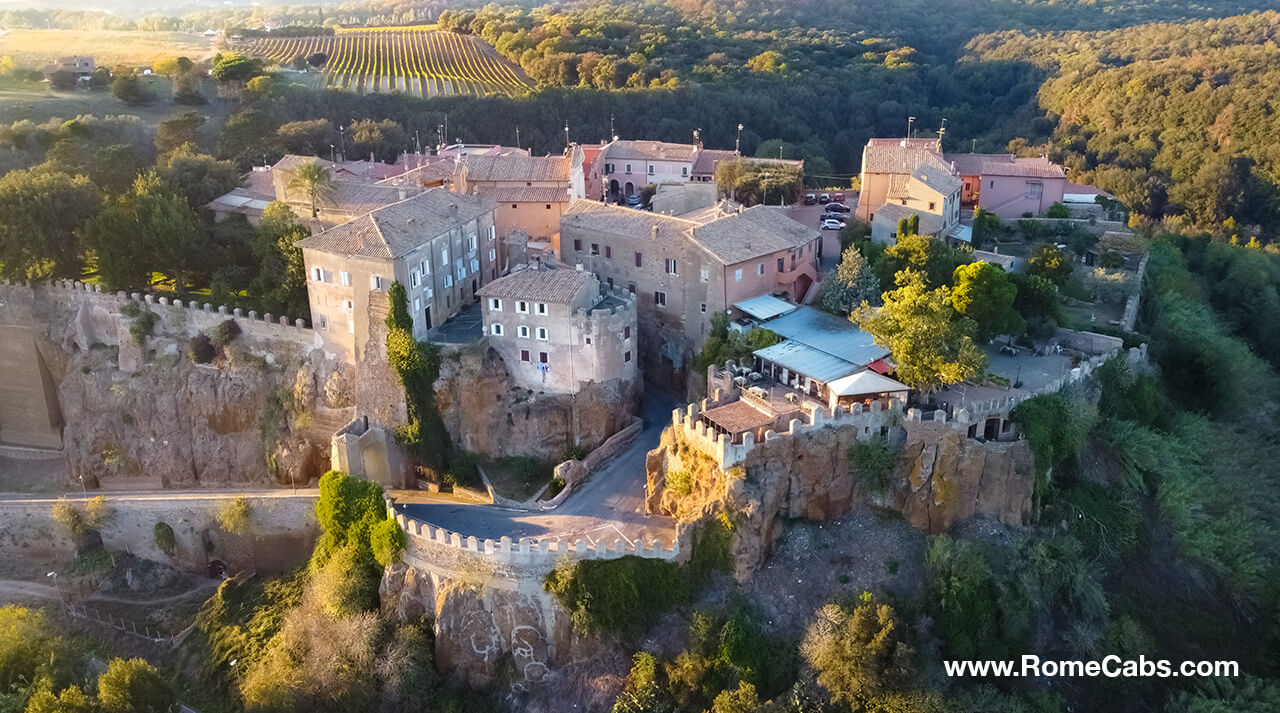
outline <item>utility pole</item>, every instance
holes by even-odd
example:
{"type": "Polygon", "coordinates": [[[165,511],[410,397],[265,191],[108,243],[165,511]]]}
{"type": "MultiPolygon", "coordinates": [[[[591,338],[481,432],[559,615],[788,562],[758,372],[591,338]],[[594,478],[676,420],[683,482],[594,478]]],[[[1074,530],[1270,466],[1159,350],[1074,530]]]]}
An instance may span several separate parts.
{"type": "Polygon", "coordinates": [[[520,128],[517,124],[515,128],[516,140],[516,144],[517,148],[521,148],[520,132],[520,128]]]}
{"type": "Polygon", "coordinates": [[[610,119],[610,140],[616,140],[617,136],[615,128],[615,117],[611,112],[610,119]]]}
{"type": "Polygon", "coordinates": [[[421,154],[421,146],[420,139],[419,130],[415,129],[415,142],[416,150],[419,155],[421,154]]]}
{"type": "Polygon", "coordinates": [[[334,144],[330,144],[331,152],[331,164],[336,165],[336,149],[334,144]]]}

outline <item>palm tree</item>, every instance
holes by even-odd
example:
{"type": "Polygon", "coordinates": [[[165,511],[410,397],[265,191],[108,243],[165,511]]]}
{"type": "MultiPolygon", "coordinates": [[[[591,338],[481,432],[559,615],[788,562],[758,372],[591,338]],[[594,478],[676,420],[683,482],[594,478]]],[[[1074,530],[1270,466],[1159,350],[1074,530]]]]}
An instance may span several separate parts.
{"type": "Polygon", "coordinates": [[[311,205],[313,219],[318,218],[318,206],[320,201],[332,199],[337,187],[328,167],[317,161],[310,161],[297,166],[291,173],[291,179],[287,185],[288,191],[300,190],[305,193],[311,205]]]}

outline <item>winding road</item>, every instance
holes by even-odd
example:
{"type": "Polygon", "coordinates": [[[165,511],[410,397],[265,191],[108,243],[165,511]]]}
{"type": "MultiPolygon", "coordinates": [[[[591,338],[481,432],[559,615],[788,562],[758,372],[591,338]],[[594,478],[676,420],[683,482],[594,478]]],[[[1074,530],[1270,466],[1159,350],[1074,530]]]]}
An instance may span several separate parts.
{"type": "Polygon", "coordinates": [[[670,423],[672,410],[682,403],[674,393],[646,382],[642,406],[645,425],[634,443],[604,468],[594,474],[556,509],[543,512],[524,512],[483,504],[463,504],[453,500],[420,496],[402,498],[397,505],[398,510],[415,519],[467,536],[496,540],[504,536],[517,540],[521,537],[575,539],[582,538],[610,542],[616,539],[671,542],[675,535],[674,519],[644,514],[646,454],[658,445],[663,428],[670,423]]]}

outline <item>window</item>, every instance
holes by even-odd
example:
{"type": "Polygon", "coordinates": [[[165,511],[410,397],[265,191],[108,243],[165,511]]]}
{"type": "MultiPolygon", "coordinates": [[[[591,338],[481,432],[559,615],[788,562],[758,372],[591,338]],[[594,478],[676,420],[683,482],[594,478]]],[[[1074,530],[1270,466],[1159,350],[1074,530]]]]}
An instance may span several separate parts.
{"type": "Polygon", "coordinates": [[[443,247],[441,255],[441,267],[448,268],[450,260],[449,257],[449,251],[448,247],[443,247]]]}
{"type": "Polygon", "coordinates": [[[582,251],[582,242],[580,239],[576,239],[573,241],[574,251],[582,251]]]}
{"type": "Polygon", "coordinates": [[[629,174],[632,172],[632,164],[628,163],[626,164],[625,165],[625,172],[629,174]]]}
{"type": "Polygon", "coordinates": [[[517,204],[512,203],[511,207],[513,210],[518,208],[517,204]]]}
{"type": "Polygon", "coordinates": [[[478,272],[480,268],[480,264],[478,259],[472,258],[470,262],[470,271],[473,273],[478,272]]]}
{"type": "Polygon", "coordinates": [[[629,325],[624,327],[624,339],[630,339],[631,335],[631,328],[629,325]]]}
{"type": "Polygon", "coordinates": [[[688,177],[687,176],[689,175],[689,171],[688,167],[682,167],[682,176],[688,177]]]}
{"type": "Polygon", "coordinates": [[[372,275],[370,278],[370,290],[383,290],[383,277],[379,275],[372,275]]]}
{"type": "Polygon", "coordinates": [[[318,267],[313,267],[311,271],[311,276],[313,281],[320,282],[324,282],[324,272],[322,268],[318,267]]]}
{"type": "Polygon", "coordinates": [[[595,256],[599,255],[600,251],[599,244],[593,242],[591,245],[590,255],[595,256]]]}
{"type": "Polygon", "coordinates": [[[654,167],[652,164],[648,165],[648,174],[650,175],[654,175],[654,167]]]}
{"type": "Polygon", "coordinates": [[[706,267],[701,267],[700,270],[700,277],[701,281],[705,283],[709,281],[709,269],[706,267]]]}
{"type": "Polygon", "coordinates": [[[757,267],[757,275],[762,277],[765,273],[764,263],[759,263],[757,267]]]}
{"type": "Polygon", "coordinates": [[[493,242],[496,238],[496,226],[489,226],[489,242],[493,242]]]}
{"type": "Polygon", "coordinates": [[[496,260],[496,249],[490,247],[488,254],[488,259],[491,263],[496,260]]]}
{"type": "Polygon", "coordinates": [[[548,330],[544,327],[538,327],[536,331],[536,338],[541,341],[548,341],[548,330]]]}
{"type": "Polygon", "coordinates": [[[343,270],[340,274],[340,284],[343,286],[351,286],[351,280],[350,273],[343,270]]]}
{"type": "Polygon", "coordinates": [[[628,286],[628,290],[630,294],[634,295],[636,292],[636,285],[633,283],[629,283],[628,286]]]}
{"type": "Polygon", "coordinates": [[[934,202],[929,202],[928,205],[929,210],[931,211],[935,209],[936,203],[934,202]]]}
{"type": "Polygon", "coordinates": [[[468,238],[468,252],[473,252],[477,249],[478,245],[477,238],[476,234],[470,234],[468,238]]]}
{"type": "Polygon", "coordinates": [[[421,273],[425,276],[430,275],[431,271],[431,263],[428,257],[421,261],[420,265],[421,273]]]}
{"type": "Polygon", "coordinates": [[[416,297],[414,299],[414,312],[417,313],[421,311],[421,299],[416,297]]]}
{"type": "Polygon", "coordinates": [[[635,252],[635,267],[642,267],[642,252],[635,252]]]}
{"type": "Polygon", "coordinates": [[[324,314],[315,314],[315,323],[318,328],[322,330],[328,330],[327,318],[324,314]]]}
{"type": "Polygon", "coordinates": [[[343,300],[343,306],[344,310],[349,311],[353,310],[353,300],[343,300]]]}
{"type": "Polygon", "coordinates": [[[740,282],[743,276],[743,269],[735,269],[735,281],[740,282]]]}
{"type": "Polygon", "coordinates": [[[447,288],[451,288],[453,285],[453,278],[452,274],[446,273],[444,277],[444,286],[447,288]]]}
{"type": "Polygon", "coordinates": [[[990,180],[989,186],[992,190],[994,187],[994,180],[992,180],[991,182],[990,180]]]}
{"type": "Polygon", "coordinates": [[[1028,182],[1025,196],[1030,199],[1041,199],[1043,192],[1043,184],[1039,183],[1032,183],[1028,182]]]}
{"type": "Polygon", "coordinates": [[[520,350],[520,357],[522,362],[530,362],[530,354],[529,350],[520,350]]]}
{"type": "Polygon", "coordinates": [[[419,287],[420,283],[420,275],[417,269],[411,270],[411,277],[410,281],[413,288],[419,287]]]}
{"type": "Polygon", "coordinates": [[[502,300],[497,298],[491,298],[490,303],[490,310],[499,312],[503,310],[502,300]]]}
{"type": "Polygon", "coordinates": [[[702,314],[707,312],[707,307],[706,303],[701,303],[701,310],[702,314]]]}
{"type": "Polygon", "coordinates": [[[655,298],[655,304],[662,306],[666,306],[666,296],[664,292],[660,291],[656,291],[654,296],[655,298]]]}
{"type": "Polygon", "coordinates": [[[585,344],[589,346],[590,344],[591,346],[592,341],[590,336],[586,336],[585,339],[585,344]]]}
{"type": "Polygon", "coordinates": [[[611,247],[606,245],[604,248],[604,256],[608,259],[612,259],[612,252],[611,247]]]}
{"type": "Polygon", "coordinates": [[[548,364],[548,352],[539,352],[539,362],[542,364],[548,364]]]}
{"type": "Polygon", "coordinates": [[[624,354],[624,363],[628,363],[631,361],[632,355],[631,351],[626,351],[624,354]]]}
{"type": "Polygon", "coordinates": [[[608,287],[611,289],[614,287],[614,279],[610,276],[607,280],[608,287]]]}
{"type": "Polygon", "coordinates": [[[495,336],[503,336],[503,328],[501,324],[496,323],[491,325],[491,333],[495,336]]]}
{"type": "Polygon", "coordinates": [[[907,199],[900,199],[901,205],[906,206],[908,202],[907,199]]]}
{"type": "Polygon", "coordinates": [[[518,336],[525,339],[529,338],[530,333],[528,326],[522,325],[518,327],[518,336]]]}
{"type": "Polygon", "coordinates": [[[550,210],[552,206],[550,205],[552,204],[545,204],[545,208],[546,210],[550,210]]]}
{"type": "Polygon", "coordinates": [[[777,258],[777,272],[784,272],[784,264],[785,266],[784,258],[777,258]]]}
{"type": "Polygon", "coordinates": [[[524,301],[518,301],[516,304],[516,312],[522,314],[529,314],[529,307],[528,302],[524,301]]]}
{"type": "Polygon", "coordinates": [[[672,275],[677,275],[677,261],[674,259],[667,259],[665,262],[665,269],[667,274],[672,275]]]}
{"type": "Polygon", "coordinates": [[[546,303],[536,303],[536,314],[541,315],[548,315],[548,307],[546,303]]]}

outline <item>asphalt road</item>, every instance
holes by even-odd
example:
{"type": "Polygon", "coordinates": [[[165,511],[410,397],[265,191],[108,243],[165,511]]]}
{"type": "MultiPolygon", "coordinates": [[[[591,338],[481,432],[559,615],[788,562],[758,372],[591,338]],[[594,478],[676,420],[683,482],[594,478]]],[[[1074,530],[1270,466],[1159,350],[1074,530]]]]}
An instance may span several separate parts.
{"type": "Polygon", "coordinates": [[[647,423],[635,443],[601,471],[594,474],[558,508],[544,512],[520,512],[487,505],[470,505],[451,502],[412,503],[397,505],[398,509],[418,520],[468,536],[496,540],[506,535],[517,541],[520,537],[576,539],[584,537],[609,542],[619,538],[631,541],[658,539],[668,543],[675,536],[674,519],[644,514],[643,509],[645,490],[645,455],[658,445],[663,428],[670,423],[672,410],[682,403],[676,395],[647,383],[642,408],[647,423]]]}

